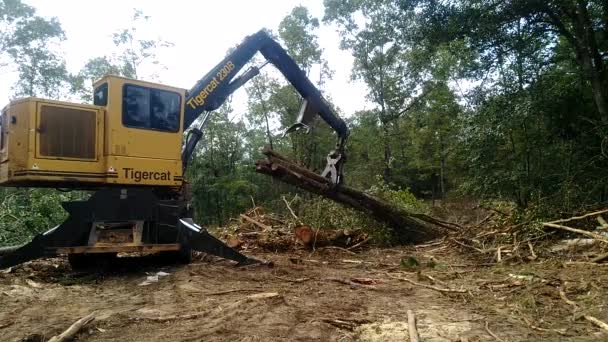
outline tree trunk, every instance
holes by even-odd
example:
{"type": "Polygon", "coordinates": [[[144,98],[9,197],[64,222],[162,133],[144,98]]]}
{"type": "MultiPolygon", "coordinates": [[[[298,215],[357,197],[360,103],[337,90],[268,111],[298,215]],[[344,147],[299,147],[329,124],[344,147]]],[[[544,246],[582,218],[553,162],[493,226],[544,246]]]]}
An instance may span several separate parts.
{"type": "Polygon", "coordinates": [[[605,94],[605,86],[602,80],[604,72],[604,63],[596,42],[594,29],[587,9],[588,3],[586,0],[577,0],[576,7],[569,10],[564,10],[571,23],[565,23],[555,11],[548,7],[544,7],[544,12],[548,15],[551,22],[573,47],[577,56],[577,61],[583,72],[584,78],[590,82],[595,103],[602,122],[608,122],[608,103],[605,94]],[[567,27],[572,26],[573,32],[567,27]]]}
{"type": "Polygon", "coordinates": [[[400,242],[416,242],[425,241],[439,236],[443,233],[442,229],[456,230],[455,225],[438,220],[423,214],[412,213],[393,206],[379,199],[344,185],[333,187],[327,179],[288,160],[279,154],[269,149],[265,149],[263,153],[268,158],[256,161],[256,171],[273,177],[302,189],[322,196],[360,211],[389,226],[393,231],[400,242]]]}
{"type": "Polygon", "coordinates": [[[445,153],[445,147],[442,135],[440,134],[439,133],[440,154],[440,185],[441,199],[445,198],[445,166],[446,162],[445,153]]]}

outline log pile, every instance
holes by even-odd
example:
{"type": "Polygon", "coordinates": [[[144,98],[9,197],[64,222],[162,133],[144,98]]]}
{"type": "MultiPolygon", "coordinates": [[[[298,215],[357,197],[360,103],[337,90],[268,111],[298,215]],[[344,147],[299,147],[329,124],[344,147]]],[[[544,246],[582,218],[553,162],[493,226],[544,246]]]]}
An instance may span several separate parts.
{"type": "Polygon", "coordinates": [[[319,195],[350,207],[369,215],[378,221],[387,224],[401,240],[415,243],[433,239],[443,234],[445,229],[456,231],[456,227],[452,224],[435,219],[426,215],[408,212],[400,208],[395,207],[375,197],[347,186],[333,187],[329,180],[289,160],[275,151],[265,147],[262,153],[267,157],[256,162],[256,171],[315,194],[319,195]]]}

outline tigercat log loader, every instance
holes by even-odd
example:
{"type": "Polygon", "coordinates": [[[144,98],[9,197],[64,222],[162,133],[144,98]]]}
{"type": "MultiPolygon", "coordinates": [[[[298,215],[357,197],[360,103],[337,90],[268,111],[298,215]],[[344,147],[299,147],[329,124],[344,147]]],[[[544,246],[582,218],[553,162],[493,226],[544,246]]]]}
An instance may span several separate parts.
{"type": "Polygon", "coordinates": [[[239,74],[246,64],[259,52],[282,73],[304,99],[298,120],[287,132],[307,127],[317,114],[335,130],[338,138],[336,149],[328,154],[328,165],[322,174],[337,185],[341,182],[345,142],[349,132],[347,127],[322,98],[321,94],[281,46],[262,30],[249,36],[189,90],[115,76],[106,76],[94,84],[94,105],[87,105],[33,98],[14,100],[2,110],[0,120],[0,187],[51,187],[70,190],[82,189],[95,191],[88,200],[62,203],[69,217],[58,226],[33,238],[31,242],[0,258],[0,269],[41,257],[67,253],[73,267],[81,267],[101,258],[112,257],[121,252],[169,252],[188,262],[193,249],[246,264],[256,261],[228,247],[190,219],[189,196],[183,177],[191,157],[202,136],[207,118],[236,90],[261,71],[255,66],[239,74]]]}

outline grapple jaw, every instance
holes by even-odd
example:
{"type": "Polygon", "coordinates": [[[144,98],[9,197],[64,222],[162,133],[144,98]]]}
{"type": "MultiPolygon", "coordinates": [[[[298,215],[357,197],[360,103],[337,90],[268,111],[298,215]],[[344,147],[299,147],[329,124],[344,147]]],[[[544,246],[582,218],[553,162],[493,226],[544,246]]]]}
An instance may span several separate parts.
{"type": "Polygon", "coordinates": [[[178,227],[179,241],[182,246],[194,250],[231,260],[237,261],[240,266],[258,263],[263,263],[262,261],[245,256],[227,245],[207,232],[207,230],[194,223],[191,218],[184,218],[179,220],[178,227]]]}

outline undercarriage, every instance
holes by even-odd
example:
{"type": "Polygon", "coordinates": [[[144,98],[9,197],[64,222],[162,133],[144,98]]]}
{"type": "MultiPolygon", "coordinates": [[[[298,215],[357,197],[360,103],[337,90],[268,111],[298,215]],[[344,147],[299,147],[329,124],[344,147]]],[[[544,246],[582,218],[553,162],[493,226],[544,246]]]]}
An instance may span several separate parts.
{"type": "Polygon", "coordinates": [[[44,233],[35,236],[32,241],[0,257],[0,269],[7,268],[30,260],[62,254],[67,254],[73,267],[85,267],[99,260],[115,257],[119,253],[146,252],[156,252],[171,253],[181,262],[189,262],[193,251],[199,251],[235,261],[240,265],[255,263],[260,261],[248,257],[227,246],[221,241],[208,233],[206,229],[194,223],[190,216],[186,201],[170,195],[157,193],[154,188],[109,188],[96,191],[88,200],[65,202],[62,205],[69,215],[64,222],[44,233]]]}

